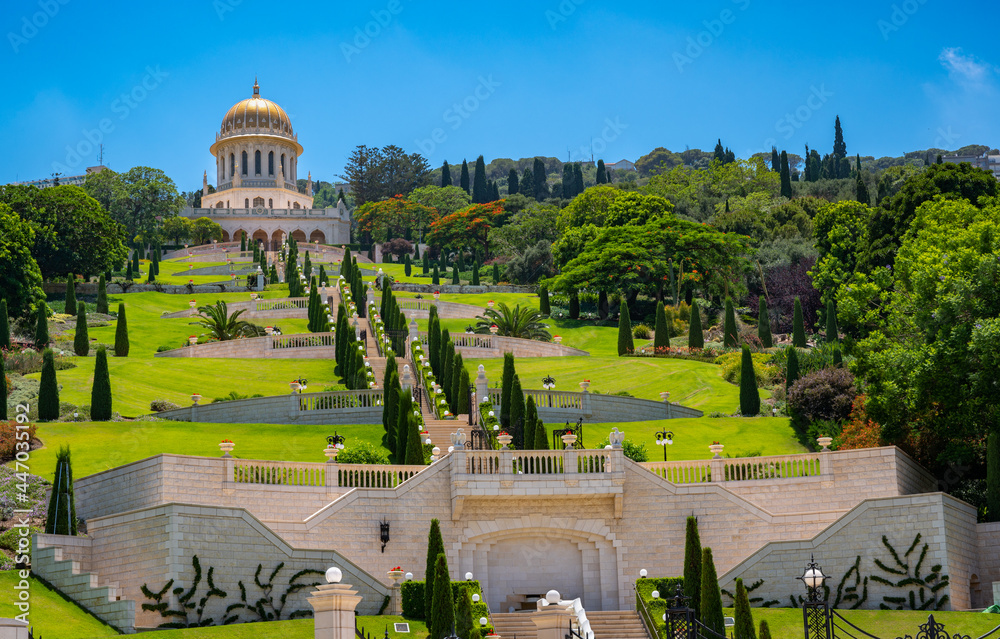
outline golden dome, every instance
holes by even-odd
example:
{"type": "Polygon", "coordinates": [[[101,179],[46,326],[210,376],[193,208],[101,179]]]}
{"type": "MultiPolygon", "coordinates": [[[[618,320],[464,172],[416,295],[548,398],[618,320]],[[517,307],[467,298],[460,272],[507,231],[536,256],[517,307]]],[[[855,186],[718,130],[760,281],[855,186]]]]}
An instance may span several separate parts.
{"type": "Polygon", "coordinates": [[[238,102],[228,110],[222,121],[219,138],[237,135],[254,134],[269,134],[294,139],[295,137],[290,120],[286,112],[278,105],[271,101],[260,97],[258,84],[255,78],[252,97],[238,102]]]}

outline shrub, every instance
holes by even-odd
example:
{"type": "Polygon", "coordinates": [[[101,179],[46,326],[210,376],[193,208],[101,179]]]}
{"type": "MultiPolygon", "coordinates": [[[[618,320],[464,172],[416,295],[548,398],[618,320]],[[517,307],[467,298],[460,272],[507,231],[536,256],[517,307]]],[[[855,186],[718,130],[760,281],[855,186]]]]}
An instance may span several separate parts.
{"type": "MultiPolygon", "coordinates": [[[[820,435],[824,433],[810,431],[810,425],[822,421],[841,424],[849,418],[856,393],[853,374],[842,368],[827,368],[804,375],[788,389],[788,406],[794,425],[811,439],[816,435],[820,435]]],[[[826,434],[836,437],[836,431],[826,434]]]]}
{"type": "Polygon", "coordinates": [[[161,412],[171,410],[175,410],[181,408],[179,405],[166,400],[158,399],[150,402],[150,412],[161,412]]]}
{"type": "Polygon", "coordinates": [[[22,434],[20,440],[18,440],[18,435],[17,422],[13,420],[7,421],[0,421],[0,465],[13,460],[17,451],[17,441],[26,441],[30,443],[35,441],[35,436],[36,426],[32,424],[28,426],[27,431],[21,428],[20,433],[28,432],[28,439],[24,440],[22,434]]]}
{"type": "Polygon", "coordinates": [[[236,391],[230,391],[229,394],[222,397],[214,398],[211,403],[220,403],[230,401],[234,401],[252,398],[264,397],[264,395],[257,393],[250,395],[246,395],[240,394],[236,391]]]}
{"type": "Polygon", "coordinates": [[[157,347],[157,351],[155,352],[164,352],[175,349],[175,346],[167,345],[161,345],[157,347]]]}
{"type": "Polygon", "coordinates": [[[643,324],[637,324],[632,328],[633,337],[637,339],[641,339],[646,340],[650,339],[652,334],[651,329],[647,325],[643,324]]]}
{"type": "Polygon", "coordinates": [[[114,349],[116,357],[127,357],[130,349],[130,347],[125,307],[125,303],[120,303],[118,311],[117,320],[115,342],[114,349]]]}
{"type": "Polygon", "coordinates": [[[102,273],[99,278],[98,287],[98,291],[95,311],[98,313],[107,315],[109,311],[108,305],[105,275],[102,273]]]}
{"type": "Polygon", "coordinates": [[[76,325],[74,340],[74,351],[76,355],[81,357],[89,355],[90,347],[86,316],[86,304],[81,301],[77,306],[78,310],[77,314],[76,325]]]}
{"type": "MultiPolygon", "coordinates": [[[[762,387],[772,386],[782,376],[779,368],[770,364],[771,358],[767,353],[752,353],[751,355],[755,377],[758,385],[762,387]]],[[[714,362],[722,367],[722,377],[731,384],[739,384],[742,372],[742,352],[733,352],[724,354],[715,358],[714,362]]]]}
{"type": "Polygon", "coordinates": [[[40,420],[45,421],[58,419],[60,413],[59,408],[59,391],[56,376],[54,361],[54,355],[51,349],[46,349],[43,354],[43,362],[39,392],[38,411],[40,420]]]}
{"type": "Polygon", "coordinates": [[[344,464],[369,464],[386,465],[390,463],[387,455],[382,448],[378,448],[367,442],[360,442],[344,449],[337,455],[337,462],[344,464]]]}
{"type": "MultiPolygon", "coordinates": [[[[644,443],[638,444],[628,438],[622,441],[622,447],[624,456],[638,463],[648,462],[648,452],[644,443]]],[[[610,444],[609,439],[606,438],[596,447],[601,450],[610,444]]]]}
{"type": "Polygon", "coordinates": [[[441,552],[436,559],[434,567],[434,579],[432,597],[432,604],[428,618],[430,639],[442,639],[450,634],[455,624],[455,607],[447,561],[445,554],[441,552]]]}

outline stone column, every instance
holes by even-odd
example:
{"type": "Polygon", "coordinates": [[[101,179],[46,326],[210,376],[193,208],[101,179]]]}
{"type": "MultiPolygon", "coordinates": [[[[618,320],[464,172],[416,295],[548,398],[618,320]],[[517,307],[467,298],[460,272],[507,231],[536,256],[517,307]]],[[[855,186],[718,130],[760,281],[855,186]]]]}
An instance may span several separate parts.
{"type": "Polygon", "coordinates": [[[412,387],[414,382],[414,378],[411,373],[409,365],[404,365],[403,368],[402,373],[400,376],[400,385],[403,390],[410,390],[412,387]]]}
{"type": "Polygon", "coordinates": [[[483,365],[478,366],[478,372],[475,383],[477,399],[481,402],[483,397],[487,398],[489,397],[488,388],[488,380],[485,373],[485,369],[483,365]]]}
{"type": "MultiPolygon", "coordinates": [[[[408,325],[408,329],[409,333],[408,338],[410,343],[419,340],[419,334],[418,325],[415,319],[411,319],[408,325]]],[[[409,344],[406,346],[409,347],[409,344]]]]}
{"type": "Polygon", "coordinates": [[[572,614],[565,606],[551,603],[540,608],[530,616],[537,629],[537,639],[564,639],[567,635],[572,619],[572,614]]]}
{"type": "Polygon", "coordinates": [[[29,626],[28,622],[23,621],[11,618],[0,618],[0,639],[29,639],[29,626]]]}
{"type": "Polygon", "coordinates": [[[327,580],[336,582],[318,586],[308,597],[308,602],[314,610],[314,639],[355,639],[355,608],[363,599],[351,585],[338,583],[341,577],[339,569],[331,569],[327,573],[327,580]],[[331,579],[331,573],[336,570],[335,579],[331,579]]]}

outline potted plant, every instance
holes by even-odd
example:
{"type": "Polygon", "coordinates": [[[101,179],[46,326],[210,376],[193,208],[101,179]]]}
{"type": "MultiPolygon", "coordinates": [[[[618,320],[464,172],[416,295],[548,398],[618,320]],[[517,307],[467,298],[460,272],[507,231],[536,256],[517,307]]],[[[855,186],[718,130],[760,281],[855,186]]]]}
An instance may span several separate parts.
{"type": "Polygon", "coordinates": [[[499,442],[504,450],[509,448],[508,447],[514,438],[505,431],[500,431],[497,437],[498,442],[499,442]]]}
{"type": "Polygon", "coordinates": [[[708,447],[713,454],[713,459],[717,459],[721,457],[721,453],[725,447],[717,441],[713,441],[713,443],[708,447]]]}
{"type": "Polygon", "coordinates": [[[387,576],[392,580],[394,587],[397,581],[405,575],[404,571],[398,566],[387,571],[387,576]]]}
{"type": "Polygon", "coordinates": [[[224,458],[231,458],[231,452],[235,446],[231,440],[225,439],[220,442],[219,447],[222,452],[224,458]]]}

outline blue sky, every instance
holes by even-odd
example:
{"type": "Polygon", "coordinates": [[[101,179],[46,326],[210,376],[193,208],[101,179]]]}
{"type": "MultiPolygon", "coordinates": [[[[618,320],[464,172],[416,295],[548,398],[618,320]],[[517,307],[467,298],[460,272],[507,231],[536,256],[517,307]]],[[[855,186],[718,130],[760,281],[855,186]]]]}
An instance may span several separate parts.
{"type": "Polygon", "coordinates": [[[334,180],[354,145],[395,145],[424,154],[432,165],[476,158],[551,156],[570,158],[636,159],[655,147],[711,149],[718,137],[741,157],[776,146],[801,154],[805,143],[827,153],[832,147],[834,117],[841,116],[849,154],[884,156],[930,147],[956,148],[970,143],[1000,146],[1000,57],[994,45],[1000,9],[995,2],[884,1],[823,3],[765,3],[760,0],[717,0],[695,3],[562,1],[445,4],[402,0],[344,3],[277,3],[254,0],[178,0],[167,2],[6,1],[2,21],[4,42],[0,45],[7,95],[0,108],[0,134],[7,151],[0,156],[0,183],[45,177],[58,169],[76,173],[97,162],[93,141],[105,143],[105,163],[118,171],[143,164],[164,169],[184,191],[200,187],[202,171],[214,167],[208,149],[225,111],[250,93],[256,75],[263,95],[287,109],[304,149],[299,176],[311,169],[314,179],[334,180]]]}

